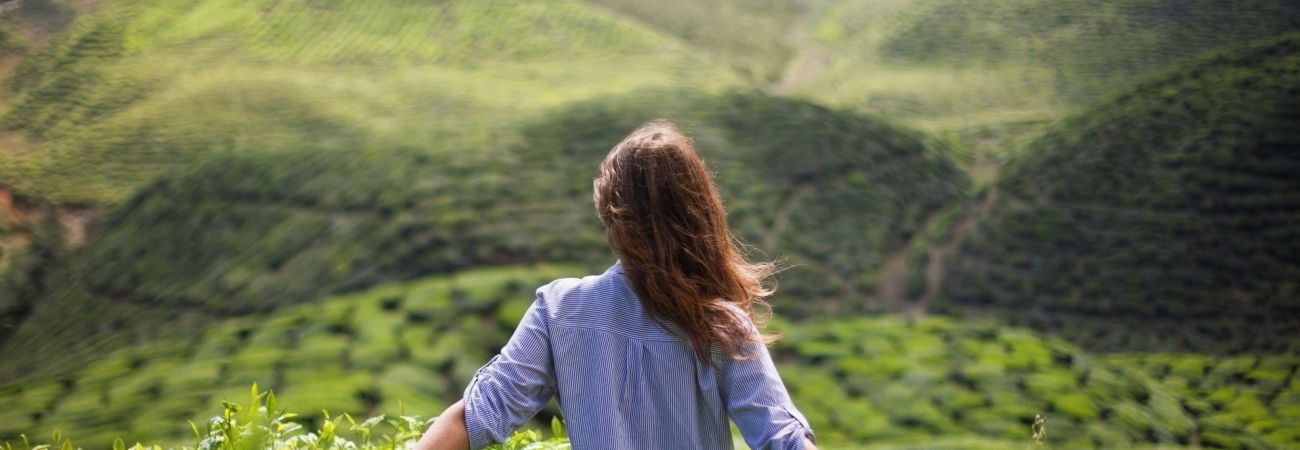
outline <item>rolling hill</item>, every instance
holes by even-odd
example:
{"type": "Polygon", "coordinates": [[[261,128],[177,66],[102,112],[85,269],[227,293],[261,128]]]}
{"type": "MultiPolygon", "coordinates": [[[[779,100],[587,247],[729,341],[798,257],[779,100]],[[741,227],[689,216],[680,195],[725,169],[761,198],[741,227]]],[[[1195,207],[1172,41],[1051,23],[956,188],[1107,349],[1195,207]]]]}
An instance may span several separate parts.
{"type": "Polygon", "coordinates": [[[80,1],[32,0],[0,19],[0,342],[0,439],[60,428],[99,446],[119,435],[176,442],[217,400],[242,397],[252,381],[275,390],[297,411],[393,412],[397,405],[428,415],[458,394],[464,379],[504,341],[534,286],[550,278],[592,272],[612,260],[590,205],[590,180],[607,149],[648,118],[672,117],[691,134],[718,177],[737,236],[784,264],[775,323],[788,337],[774,349],[787,383],[825,441],[876,448],[1002,448],[1026,443],[1028,426],[1039,412],[1051,420],[1049,443],[1062,448],[1292,448],[1300,445],[1297,202],[1300,191],[1300,65],[1297,30],[1296,2],[950,0],[641,2],[617,0],[519,2],[363,0],[320,2],[201,0],[80,1]]]}
{"type": "Polygon", "coordinates": [[[1176,348],[1233,352],[1260,350],[1296,352],[1300,300],[1295,281],[1300,279],[1300,251],[1296,225],[1300,196],[1300,126],[1300,34],[1213,56],[1152,80],[1057,125],[1032,144],[972,211],[969,232],[959,235],[957,252],[939,296],[950,307],[1009,312],[1012,321],[1060,330],[1075,341],[1106,349],[1176,348]]]}
{"type": "Polygon", "coordinates": [[[175,315],[193,318],[255,314],[370,285],[485,264],[568,261],[590,264],[610,257],[590,203],[589,183],[604,152],[638,123],[673,112],[700,137],[700,149],[718,171],[739,235],[786,260],[780,311],[799,316],[831,311],[851,312],[883,309],[862,300],[876,282],[870,277],[886,250],[906,241],[908,232],[931,210],[965,195],[963,174],[919,136],[868,116],[750,92],[716,95],[685,91],[653,91],[564,108],[525,122],[509,148],[465,153],[395,150],[228,153],[154,183],[104,218],[97,241],[39,278],[13,287],[22,291],[9,296],[29,315],[0,346],[7,363],[0,371],[6,376],[32,376],[121,343],[151,338],[173,327],[153,327],[151,317],[175,315]],[[37,295],[32,286],[49,286],[37,295]]]}
{"type": "Polygon", "coordinates": [[[70,26],[69,30],[25,59],[9,79],[3,116],[4,129],[26,136],[24,148],[13,148],[0,169],[0,182],[23,196],[70,204],[118,203],[154,178],[216,152],[415,147],[469,141],[479,145],[512,116],[542,106],[650,86],[716,86],[734,83],[734,73],[714,64],[679,39],[604,8],[576,2],[531,3],[462,1],[425,4],[408,2],[354,1],[310,5],[296,2],[203,0],[199,1],[108,2],[70,26]]]}
{"type": "Polygon", "coordinates": [[[1090,107],[1149,76],[1194,59],[1206,52],[1227,50],[1258,40],[1300,30],[1300,5],[1290,1],[1254,0],[1240,2],[1136,0],[1073,0],[1055,1],[1021,0],[974,2],[958,0],[854,0],[810,3],[809,20],[790,73],[798,79],[787,92],[826,104],[882,115],[906,125],[961,141],[970,153],[967,165],[978,186],[993,182],[999,165],[1010,156],[1020,153],[1044,126],[1090,107]]]}

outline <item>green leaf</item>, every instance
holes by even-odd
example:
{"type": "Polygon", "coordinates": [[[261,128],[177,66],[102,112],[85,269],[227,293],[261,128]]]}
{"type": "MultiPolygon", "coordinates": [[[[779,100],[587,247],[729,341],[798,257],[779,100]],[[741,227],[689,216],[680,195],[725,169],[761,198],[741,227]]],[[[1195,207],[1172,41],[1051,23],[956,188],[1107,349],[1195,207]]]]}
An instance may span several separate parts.
{"type": "Polygon", "coordinates": [[[352,429],[368,429],[372,428],[383,420],[385,416],[381,414],[381,415],[370,418],[358,425],[354,425],[352,429]]]}
{"type": "Polygon", "coordinates": [[[268,417],[273,417],[278,407],[277,400],[273,392],[274,391],[268,391],[266,399],[266,405],[268,417]]]}
{"type": "Polygon", "coordinates": [[[567,435],[562,422],[558,417],[553,417],[551,423],[552,437],[558,438],[559,437],[567,437],[567,435]]]}

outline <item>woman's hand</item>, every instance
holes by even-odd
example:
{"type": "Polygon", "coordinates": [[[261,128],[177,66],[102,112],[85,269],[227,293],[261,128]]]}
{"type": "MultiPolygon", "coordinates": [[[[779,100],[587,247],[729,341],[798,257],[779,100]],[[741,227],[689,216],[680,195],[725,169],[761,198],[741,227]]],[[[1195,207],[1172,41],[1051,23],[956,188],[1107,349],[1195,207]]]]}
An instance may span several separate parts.
{"type": "Polygon", "coordinates": [[[448,407],[437,419],[415,445],[412,450],[465,450],[469,448],[468,433],[464,416],[463,399],[448,407]]]}

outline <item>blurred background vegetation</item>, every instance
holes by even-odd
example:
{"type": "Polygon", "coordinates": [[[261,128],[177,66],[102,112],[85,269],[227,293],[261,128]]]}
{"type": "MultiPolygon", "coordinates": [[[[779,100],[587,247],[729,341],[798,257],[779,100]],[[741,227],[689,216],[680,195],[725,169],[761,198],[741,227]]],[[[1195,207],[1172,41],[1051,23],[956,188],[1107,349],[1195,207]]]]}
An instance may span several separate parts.
{"type": "MultiPolygon", "coordinates": [[[[542,282],[601,270],[613,261],[590,205],[590,181],[604,152],[638,123],[670,116],[693,135],[723,189],[735,233],[784,265],[772,328],[787,336],[773,349],[786,384],[829,448],[1022,448],[1036,415],[1048,417],[1050,448],[1300,448],[1300,3],[1289,0],[719,0],[715,1],[255,0],[2,0],[0,18],[0,441],[64,430],[90,448],[109,447],[115,438],[180,444],[220,399],[243,399],[251,382],[270,389],[313,426],[330,413],[433,415],[458,396],[473,371],[499,349],[542,282]]],[[[552,405],[537,418],[542,428],[560,411],[552,405]]]]}

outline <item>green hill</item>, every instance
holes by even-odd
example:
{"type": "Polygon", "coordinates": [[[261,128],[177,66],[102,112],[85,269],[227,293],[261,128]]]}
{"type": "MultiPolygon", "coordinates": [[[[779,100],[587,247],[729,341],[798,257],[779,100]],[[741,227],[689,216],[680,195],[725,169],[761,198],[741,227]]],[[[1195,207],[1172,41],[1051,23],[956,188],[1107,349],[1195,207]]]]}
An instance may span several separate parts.
{"type": "Polygon", "coordinates": [[[678,37],[710,57],[719,60],[747,81],[754,83],[769,83],[779,78],[795,50],[787,38],[787,31],[796,25],[800,12],[798,2],[786,0],[719,0],[704,2],[685,0],[668,0],[653,2],[630,0],[593,0],[590,2],[636,19],[667,34],[678,37]]]}
{"type": "Polygon", "coordinates": [[[653,92],[574,105],[530,119],[514,137],[500,136],[510,147],[476,149],[464,153],[390,149],[262,153],[228,152],[152,184],[104,218],[95,243],[38,281],[50,287],[38,296],[28,290],[12,297],[29,305],[30,315],[0,346],[0,352],[9,362],[0,372],[7,376],[41,373],[105,348],[164,332],[140,317],[246,315],[313,300],[325,294],[476,265],[544,261],[603,262],[610,257],[590,202],[590,181],[606,150],[640,122],[672,112],[700,138],[700,149],[720,173],[738,234],[788,263],[778,309],[794,314],[881,309],[861,301],[874,287],[873,274],[887,250],[898,246],[931,210],[963,196],[963,174],[917,135],[867,116],[754,93],[717,95],[672,91],[653,92]]]}
{"type": "Polygon", "coordinates": [[[974,2],[958,0],[852,0],[816,3],[812,13],[801,70],[792,71],[800,80],[790,92],[823,102],[880,114],[925,131],[954,134],[974,150],[976,179],[988,182],[995,163],[977,164],[983,159],[998,161],[1020,151],[1024,140],[1034,137],[1042,126],[1086,108],[1142,79],[1210,51],[1229,49],[1256,40],[1300,30],[1300,5],[1290,1],[1256,0],[1237,2],[1200,1],[1024,0],[974,2]]]}
{"type": "Polygon", "coordinates": [[[1295,5],[1263,0],[1229,6],[1212,1],[1175,5],[1087,0],[1047,3],[1024,0],[979,4],[941,0],[794,2],[777,0],[708,2],[552,1],[533,3],[462,1],[422,3],[357,0],[319,4],[224,0],[100,2],[93,11],[75,1],[29,0],[18,16],[0,18],[5,54],[26,56],[5,83],[0,143],[12,157],[0,159],[0,183],[26,197],[62,204],[119,203],[154,178],[218,151],[259,152],[289,150],[428,146],[430,142],[482,145],[526,116],[559,104],[654,87],[702,88],[757,86],[873,113],[931,132],[954,132],[979,152],[1004,154],[1016,147],[1015,140],[1082,103],[1193,54],[1297,29],[1295,5]],[[59,30],[50,41],[24,38],[23,22],[59,30]],[[87,13],[66,26],[78,10],[87,13]]]}
{"type": "Polygon", "coordinates": [[[156,177],[215,152],[253,152],[397,147],[426,148],[430,145],[482,144],[513,118],[553,104],[650,86],[717,86],[735,83],[734,71],[716,66],[680,39],[603,8],[572,2],[531,3],[466,1],[422,3],[363,0],[317,4],[271,1],[241,2],[218,0],[179,2],[154,0],[141,2],[109,2],[80,19],[56,40],[25,59],[10,78],[2,120],[7,130],[25,136],[27,142],[0,166],[0,182],[28,197],[73,204],[118,203],[156,177]]]}
{"type": "MultiPolygon", "coordinates": [[[[887,316],[876,318],[842,318],[793,323],[778,319],[774,325],[787,336],[772,351],[796,401],[828,448],[866,443],[896,448],[950,441],[956,447],[994,448],[996,442],[1029,442],[1029,425],[1038,413],[1049,418],[1048,443],[1057,448],[1128,448],[1139,445],[1201,445],[1212,448],[1282,448],[1300,444],[1300,384],[1295,357],[1253,357],[1218,360],[1198,355],[1135,355],[1113,358],[1089,354],[1069,344],[993,323],[934,318],[915,320],[887,316]]],[[[115,439],[185,443],[191,435],[183,420],[205,421],[209,406],[224,399],[243,401],[251,383],[275,390],[282,404],[291,405],[311,427],[320,423],[322,411],[368,415],[399,412],[430,416],[459,395],[475,370],[502,346],[532,299],[534,288],[553,278],[586,274],[586,270],[566,265],[480,269],[378,287],[257,316],[222,319],[186,338],[161,339],[122,348],[87,366],[59,376],[0,386],[0,440],[13,440],[20,433],[43,437],[60,428],[88,447],[104,447],[115,439]]],[[[539,418],[542,425],[558,412],[552,405],[539,418]]]]}
{"type": "Polygon", "coordinates": [[[1300,127],[1296,126],[1300,111],[1300,34],[1214,56],[1147,82],[1059,125],[1034,142],[992,190],[985,192],[943,284],[940,296],[948,306],[996,313],[1009,312],[1013,321],[1061,331],[1077,342],[1108,349],[1177,348],[1231,352],[1253,350],[1296,351],[1300,296],[1296,289],[1300,274],[1297,216],[1300,206],[1300,127]]]}
{"type": "MultiPolygon", "coordinates": [[[[863,298],[878,288],[875,276],[887,252],[904,244],[923,219],[944,204],[965,198],[966,176],[947,158],[945,147],[878,117],[828,108],[807,101],[753,94],[735,93],[719,96],[703,96],[673,92],[649,92],[613,101],[581,103],[548,115],[548,119],[523,129],[519,156],[530,170],[569,177],[564,202],[585,207],[590,201],[591,162],[599,161],[618,140],[638,124],[655,117],[674,117],[695,139],[699,151],[717,174],[729,211],[729,223],[737,235],[788,266],[780,277],[784,286],[775,304],[780,312],[801,316],[817,313],[880,310],[886,305],[864,303],[863,298]]],[[[600,226],[591,218],[590,227],[600,226]]]]}
{"type": "Polygon", "coordinates": [[[1300,446],[1299,280],[1300,132],[1300,35],[1267,38],[1298,29],[1296,2],[952,0],[497,1],[31,0],[0,19],[0,314],[0,440],[61,428],[97,447],[118,435],[174,443],[222,397],[242,399],[251,382],[274,389],[296,410],[374,414],[398,408],[431,415],[506,338],[535,286],[550,278],[591,272],[612,261],[590,202],[590,183],[600,158],[629,130],[650,118],[671,117],[690,133],[719,179],[736,235],[786,265],[774,304],[787,339],[773,349],[792,392],[825,442],[874,448],[1001,448],[1024,446],[1035,414],[1046,414],[1054,448],[1291,448],[1300,446]]]}

